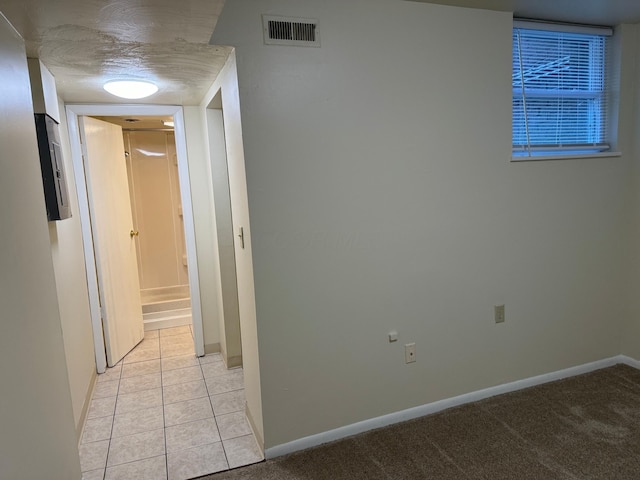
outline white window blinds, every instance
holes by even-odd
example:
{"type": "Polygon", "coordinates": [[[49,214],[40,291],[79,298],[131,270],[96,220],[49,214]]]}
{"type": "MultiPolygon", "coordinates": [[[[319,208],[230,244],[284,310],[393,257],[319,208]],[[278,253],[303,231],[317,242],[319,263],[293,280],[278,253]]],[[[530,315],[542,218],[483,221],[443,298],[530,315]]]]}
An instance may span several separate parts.
{"type": "MultiPolygon", "coordinates": [[[[526,29],[517,24],[513,30],[512,80],[513,92],[513,156],[526,156],[591,153],[609,150],[609,126],[608,35],[567,31],[540,30],[538,26],[526,29]]],[[[554,28],[546,24],[544,28],[554,28]]]]}

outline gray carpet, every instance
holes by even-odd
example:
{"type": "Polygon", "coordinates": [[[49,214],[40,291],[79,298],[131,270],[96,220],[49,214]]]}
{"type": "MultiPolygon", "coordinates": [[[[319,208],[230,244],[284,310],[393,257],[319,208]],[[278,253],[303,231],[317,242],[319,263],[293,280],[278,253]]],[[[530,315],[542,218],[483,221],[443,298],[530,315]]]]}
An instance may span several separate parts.
{"type": "Polygon", "coordinates": [[[489,480],[512,479],[524,480],[587,479],[623,480],[640,478],[640,371],[624,365],[618,365],[591,373],[496,397],[363,434],[254,465],[201,478],[213,480],[265,480],[418,479],[441,480],[476,479],[489,480]]]}

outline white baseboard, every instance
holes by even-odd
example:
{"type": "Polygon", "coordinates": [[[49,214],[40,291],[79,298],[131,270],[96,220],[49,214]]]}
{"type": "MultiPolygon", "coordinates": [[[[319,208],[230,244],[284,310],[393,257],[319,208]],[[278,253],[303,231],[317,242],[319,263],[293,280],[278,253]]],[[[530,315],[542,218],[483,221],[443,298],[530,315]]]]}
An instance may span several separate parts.
{"type": "Polygon", "coordinates": [[[144,321],[144,330],[148,331],[169,328],[178,326],[191,325],[192,323],[192,315],[181,315],[179,316],[175,316],[144,321]]]}
{"type": "Polygon", "coordinates": [[[622,363],[640,369],[640,361],[623,355],[613,357],[557,371],[480,390],[393,413],[355,423],[317,434],[309,436],[266,449],[265,456],[269,459],[337,440],[368,431],[435,413],[443,410],[495,396],[590,372],[622,363]]]}
{"type": "Polygon", "coordinates": [[[95,388],[97,384],[98,375],[96,371],[93,371],[87,392],[86,392],[79,421],[76,427],[76,432],[78,444],[79,449],[82,441],[82,435],[84,431],[88,418],[88,412],[95,388]]]}
{"type": "Polygon", "coordinates": [[[640,370],[640,361],[624,355],[620,355],[618,358],[621,360],[617,363],[622,363],[640,370]]]}
{"type": "Polygon", "coordinates": [[[256,428],[254,419],[252,414],[248,407],[247,403],[245,401],[245,416],[248,422],[250,428],[261,452],[264,452],[264,441],[261,434],[260,434],[258,429],[256,428]]]}
{"type": "Polygon", "coordinates": [[[185,298],[181,299],[175,299],[152,302],[142,304],[142,310],[143,314],[147,315],[156,312],[162,313],[170,310],[183,309],[191,309],[192,306],[190,298],[185,298]]]}
{"type": "Polygon", "coordinates": [[[186,308],[159,311],[153,312],[143,313],[143,322],[149,322],[168,318],[181,317],[191,317],[192,311],[190,307],[186,308]]]}

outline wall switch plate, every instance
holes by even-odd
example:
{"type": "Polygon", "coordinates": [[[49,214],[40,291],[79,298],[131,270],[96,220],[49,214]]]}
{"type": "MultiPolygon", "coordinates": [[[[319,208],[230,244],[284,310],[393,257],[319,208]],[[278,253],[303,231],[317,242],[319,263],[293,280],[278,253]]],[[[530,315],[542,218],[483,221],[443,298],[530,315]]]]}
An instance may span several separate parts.
{"type": "Polygon", "coordinates": [[[416,362],[416,345],[415,343],[411,343],[409,344],[405,344],[405,363],[412,363],[416,362]]]}
{"type": "Polygon", "coordinates": [[[496,324],[499,323],[504,323],[505,321],[505,306],[504,304],[502,305],[495,305],[494,308],[494,319],[496,324]]]}
{"type": "Polygon", "coordinates": [[[395,331],[390,331],[388,334],[388,338],[390,343],[392,342],[396,342],[398,339],[398,333],[395,331]]]}

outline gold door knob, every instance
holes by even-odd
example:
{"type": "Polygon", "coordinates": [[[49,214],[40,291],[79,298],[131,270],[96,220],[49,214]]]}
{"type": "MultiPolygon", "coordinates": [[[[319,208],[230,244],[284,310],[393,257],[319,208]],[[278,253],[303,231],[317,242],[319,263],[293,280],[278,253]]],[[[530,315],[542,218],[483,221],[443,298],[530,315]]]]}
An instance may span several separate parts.
{"type": "Polygon", "coordinates": [[[140,232],[132,230],[130,232],[130,237],[133,238],[134,236],[138,236],[140,232]]]}

